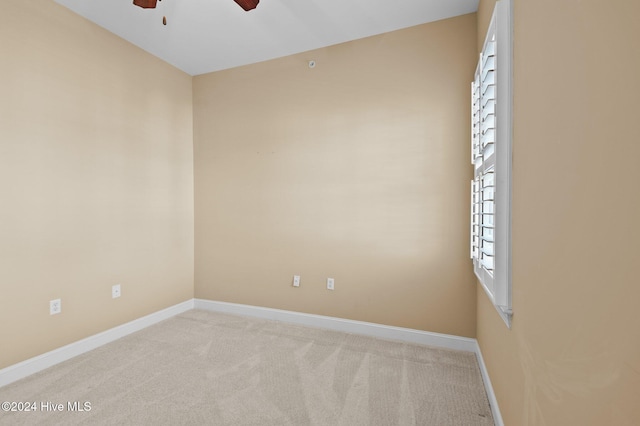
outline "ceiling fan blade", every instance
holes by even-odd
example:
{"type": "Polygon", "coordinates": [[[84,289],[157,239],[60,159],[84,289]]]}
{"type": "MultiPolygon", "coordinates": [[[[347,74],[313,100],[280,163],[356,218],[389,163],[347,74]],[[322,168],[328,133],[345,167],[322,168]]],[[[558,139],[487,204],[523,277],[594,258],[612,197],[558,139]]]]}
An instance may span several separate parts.
{"type": "Polygon", "coordinates": [[[157,0],[133,0],[133,4],[142,8],[156,8],[156,6],[157,0]]]}
{"type": "Polygon", "coordinates": [[[249,11],[256,8],[259,2],[259,0],[234,0],[238,5],[242,7],[245,11],[249,11]]]}

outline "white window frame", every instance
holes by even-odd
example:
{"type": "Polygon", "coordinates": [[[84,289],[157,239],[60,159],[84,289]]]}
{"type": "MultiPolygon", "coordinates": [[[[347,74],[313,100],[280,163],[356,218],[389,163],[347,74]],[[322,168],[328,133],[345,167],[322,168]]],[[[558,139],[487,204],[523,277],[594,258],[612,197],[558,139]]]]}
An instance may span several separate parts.
{"type": "Polygon", "coordinates": [[[471,144],[474,178],[471,183],[471,255],[476,276],[505,323],[510,329],[512,316],[511,293],[511,187],[512,103],[512,0],[498,0],[496,4],[472,84],[472,136],[471,144]],[[496,91],[483,91],[483,85],[491,89],[496,91]],[[484,107],[495,101],[494,108],[484,107]],[[493,178],[493,185],[488,184],[493,178]]]}

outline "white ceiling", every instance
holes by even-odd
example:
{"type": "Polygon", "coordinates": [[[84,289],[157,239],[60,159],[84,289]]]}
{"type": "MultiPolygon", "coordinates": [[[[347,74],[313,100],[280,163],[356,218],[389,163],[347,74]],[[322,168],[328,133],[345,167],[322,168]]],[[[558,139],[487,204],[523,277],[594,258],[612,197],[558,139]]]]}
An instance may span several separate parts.
{"type": "Polygon", "coordinates": [[[132,0],[55,0],[55,1],[191,75],[197,75],[289,55],[395,30],[477,11],[478,0],[262,0],[256,9],[246,12],[232,0],[160,0],[156,9],[143,9],[133,5],[132,0]],[[167,17],[167,26],[162,25],[163,16],[167,17]]]}

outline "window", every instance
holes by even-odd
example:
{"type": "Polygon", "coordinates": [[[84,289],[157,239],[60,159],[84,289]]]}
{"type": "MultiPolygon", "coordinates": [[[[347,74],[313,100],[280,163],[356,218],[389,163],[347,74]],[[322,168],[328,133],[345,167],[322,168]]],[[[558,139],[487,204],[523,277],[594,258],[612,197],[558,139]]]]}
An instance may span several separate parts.
{"type": "Polygon", "coordinates": [[[508,327],[511,323],[511,204],[510,200],[511,186],[511,141],[512,125],[511,62],[512,38],[511,0],[498,0],[496,5],[471,87],[472,114],[471,160],[474,167],[474,178],[471,183],[471,255],[476,276],[508,327]]]}

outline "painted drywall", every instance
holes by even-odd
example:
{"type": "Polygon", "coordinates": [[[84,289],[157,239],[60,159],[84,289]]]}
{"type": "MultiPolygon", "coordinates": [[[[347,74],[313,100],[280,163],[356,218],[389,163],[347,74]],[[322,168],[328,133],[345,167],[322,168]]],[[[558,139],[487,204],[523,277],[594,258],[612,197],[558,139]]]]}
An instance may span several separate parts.
{"type": "Polygon", "coordinates": [[[193,195],[192,78],[49,0],[4,0],[0,41],[0,369],[193,297],[193,195]],[[49,300],[62,298],[62,314],[49,316],[49,300]],[[120,283],[123,295],[118,299],[111,299],[111,286],[120,283]]]}
{"type": "MultiPolygon", "coordinates": [[[[640,257],[640,193],[638,186],[640,175],[637,123],[640,112],[640,47],[640,3],[631,1],[514,1],[514,119],[513,152],[513,329],[508,331],[482,290],[478,289],[478,338],[506,426],[550,425],[640,425],[640,316],[637,309],[640,296],[637,268],[640,257]]],[[[481,0],[478,16],[479,38],[485,35],[493,0],[481,0]]]]}
{"type": "Polygon", "coordinates": [[[256,305],[472,337],[475,333],[476,296],[468,249],[469,165],[469,85],[476,63],[476,16],[471,14],[266,62],[194,77],[194,130],[196,231],[195,294],[198,298],[256,305]],[[326,278],[335,278],[335,291],[326,290],[326,278]],[[292,287],[292,275],[301,275],[301,287],[292,287]],[[315,60],[316,67],[309,68],[308,60],[315,60]]]}

